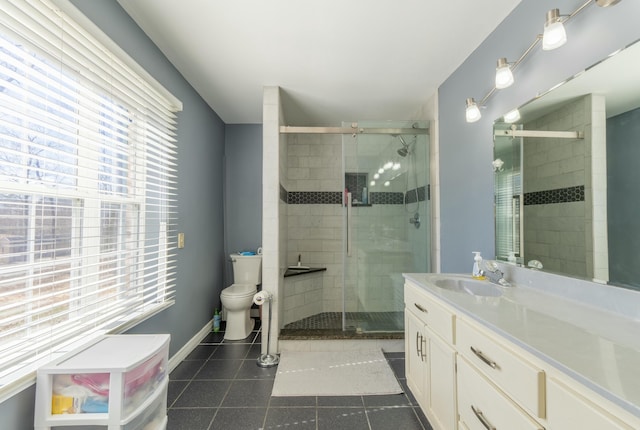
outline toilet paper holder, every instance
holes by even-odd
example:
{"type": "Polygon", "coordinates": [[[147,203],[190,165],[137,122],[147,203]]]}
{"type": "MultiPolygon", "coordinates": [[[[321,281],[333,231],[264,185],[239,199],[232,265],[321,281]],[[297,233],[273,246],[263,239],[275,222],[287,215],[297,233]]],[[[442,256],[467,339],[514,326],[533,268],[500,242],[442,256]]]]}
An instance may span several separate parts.
{"type": "Polygon", "coordinates": [[[272,314],[272,295],[264,290],[254,294],[253,301],[257,306],[262,306],[266,303],[268,303],[268,322],[266,330],[267,330],[267,345],[266,354],[261,354],[257,359],[256,363],[259,367],[266,368],[277,366],[279,362],[279,357],[276,355],[269,354],[270,342],[270,337],[272,314]]]}

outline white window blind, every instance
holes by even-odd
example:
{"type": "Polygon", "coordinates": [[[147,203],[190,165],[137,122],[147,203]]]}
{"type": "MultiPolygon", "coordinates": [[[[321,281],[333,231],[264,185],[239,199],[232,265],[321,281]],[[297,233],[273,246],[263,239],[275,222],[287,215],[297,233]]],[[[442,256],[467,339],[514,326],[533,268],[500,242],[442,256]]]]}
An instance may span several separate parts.
{"type": "Polygon", "coordinates": [[[102,42],[106,36],[81,27],[49,0],[0,0],[0,209],[0,391],[31,375],[38,364],[74,343],[108,332],[116,332],[171,304],[174,287],[173,251],[175,247],[174,219],[175,157],[175,112],[181,109],[180,103],[136,67],[129,66],[131,60],[111,51],[102,42]]]}
{"type": "Polygon", "coordinates": [[[521,148],[522,138],[495,137],[494,146],[494,155],[505,163],[500,169],[494,172],[495,223],[496,243],[496,257],[502,260],[507,260],[509,253],[514,252],[516,257],[522,257],[521,248],[521,211],[523,206],[522,195],[521,148]]]}

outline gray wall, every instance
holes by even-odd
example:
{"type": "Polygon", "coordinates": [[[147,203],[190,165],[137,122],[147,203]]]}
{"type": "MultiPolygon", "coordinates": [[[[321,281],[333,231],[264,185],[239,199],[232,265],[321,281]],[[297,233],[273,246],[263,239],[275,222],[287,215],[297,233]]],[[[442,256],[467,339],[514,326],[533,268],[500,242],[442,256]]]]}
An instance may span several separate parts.
{"type": "Polygon", "coordinates": [[[516,60],[542,31],[546,12],[551,9],[560,7],[561,14],[569,14],[585,2],[581,0],[563,1],[561,5],[557,0],[524,0],[439,88],[440,175],[441,189],[441,255],[443,272],[468,272],[472,266],[472,251],[481,251],[484,257],[494,256],[494,238],[492,160],[492,129],[493,121],[515,107],[520,106],[535,96],[537,92],[546,90],[616,50],[640,38],[640,26],[636,23],[640,12],[640,1],[624,1],[613,7],[604,9],[596,6],[594,2],[567,24],[568,43],[555,51],[543,51],[539,45],[514,73],[516,81],[512,87],[497,92],[488,102],[487,108],[482,110],[482,120],[467,125],[464,114],[465,98],[472,97],[479,101],[492,88],[497,58],[506,57],[511,62],[516,60]]]}
{"type": "MultiPolygon", "coordinates": [[[[214,306],[218,306],[219,294],[223,285],[224,250],[223,245],[223,172],[225,125],[122,9],[115,0],[73,0],[74,4],[171,92],[183,102],[184,109],[178,116],[178,230],[185,233],[186,247],[177,253],[177,288],[175,305],[141,324],[131,331],[137,333],[171,333],[170,354],[174,354],[211,319],[214,306]]],[[[0,427],[4,429],[19,430],[33,429],[33,407],[35,391],[32,387],[0,404],[0,427]]]]}
{"type": "Polygon", "coordinates": [[[637,289],[640,276],[640,225],[638,214],[640,210],[640,145],[640,109],[636,109],[608,119],[607,124],[607,166],[609,259],[610,279],[613,283],[632,286],[637,289]]]}
{"type": "MultiPolygon", "coordinates": [[[[262,124],[232,124],[226,126],[225,143],[225,196],[224,200],[225,216],[225,254],[247,250],[254,251],[261,245],[262,233],[262,124]]],[[[225,277],[225,287],[233,283],[233,273],[231,264],[227,259],[225,277]]]]}

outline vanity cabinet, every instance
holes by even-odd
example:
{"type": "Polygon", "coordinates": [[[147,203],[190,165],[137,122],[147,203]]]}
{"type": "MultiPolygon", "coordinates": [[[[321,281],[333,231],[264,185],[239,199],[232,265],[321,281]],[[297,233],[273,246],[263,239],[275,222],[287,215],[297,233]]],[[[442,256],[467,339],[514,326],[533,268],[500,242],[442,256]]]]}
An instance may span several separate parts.
{"type": "Polygon", "coordinates": [[[405,362],[407,379],[407,383],[434,429],[452,430],[456,428],[457,415],[456,407],[455,360],[456,353],[453,347],[454,317],[452,313],[434,301],[416,287],[405,288],[405,326],[406,330],[405,343],[406,358],[405,362]]]}
{"type": "Polygon", "coordinates": [[[408,279],[405,283],[405,340],[407,384],[416,398],[434,430],[489,430],[493,429],[544,430],[623,430],[640,429],[640,419],[606,397],[580,382],[500,333],[499,328],[485,325],[471,314],[460,309],[408,279]]]}

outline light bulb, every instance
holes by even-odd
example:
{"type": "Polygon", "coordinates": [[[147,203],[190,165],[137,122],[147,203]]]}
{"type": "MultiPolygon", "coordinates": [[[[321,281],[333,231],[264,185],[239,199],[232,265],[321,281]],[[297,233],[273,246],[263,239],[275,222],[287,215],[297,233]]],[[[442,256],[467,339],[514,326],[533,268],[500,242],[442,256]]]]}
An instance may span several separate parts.
{"type": "Polygon", "coordinates": [[[372,187],[376,185],[376,183],[373,179],[370,183],[371,188],[372,187]]]}
{"type": "Polygon", "coordinates": [[[504,121],[508,123],[512,123],[519,120],[520,118],[520,114],[518,109],[516,108],[504,115],[504,121]]]}
{"type": "Polygon", "coordinates": [[[383,167],[385,169],[383,170],[388,170],[392,168],[393,166],[393,162],[389,161],[390,162],[385,163],[383,167]]]}
{"type": "Polygon", "coordinates": [[[514,77],[510,66],[505,58],[499,58],[497,65],[495,79],[495,85],[497,89],[502,89],[506,88],[510,86],[514,83],[514,77]]]}
{"type": "Polygon", "coordinates": [[[386,187],[390,186],[390,181],[385,181],[384,184],[385,188],[386,187]]]}
{"type": "Polygon", "coordinates": [[[394,163],[392,167],[392,170],[396,171],[400,169],[401,168],[401,164],[399,163],[394,163]]]}
{"type": "Polygon", "coordinates": [[[378,171],[378,174],[383,174],[385,170],[382,168],[381,167],[378,171]]]}
{"type": "Polygon", "coordinates": [[[378,179],[380,178],[380,174],[378,173],[376,173],[373,175],[374,179],[378,179]]]}
{"type": "Polygon", "coordinates": [[[477,121],[481,118],[481,114],[478,106],[473,98],[468,98],[466,102],[466,120],[469,124],[477,121]]]}
{"type": "Polygon", "coordinates": [[[560,17],[558,9],[553,9],[548,11],[544,28],[543,39],[543,50],[552,50],[560,47],[566,43],[567,39],[566,31],[560,17]]]}

